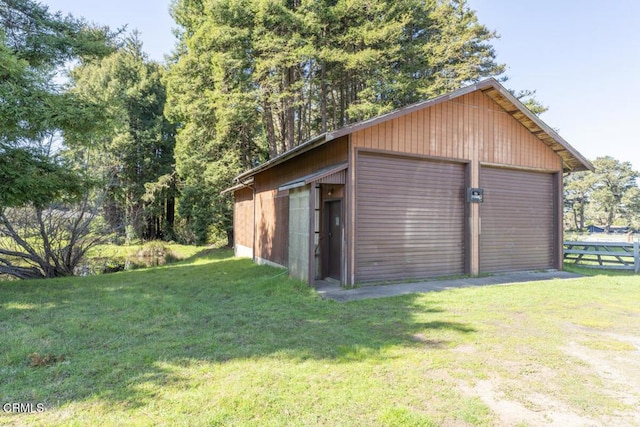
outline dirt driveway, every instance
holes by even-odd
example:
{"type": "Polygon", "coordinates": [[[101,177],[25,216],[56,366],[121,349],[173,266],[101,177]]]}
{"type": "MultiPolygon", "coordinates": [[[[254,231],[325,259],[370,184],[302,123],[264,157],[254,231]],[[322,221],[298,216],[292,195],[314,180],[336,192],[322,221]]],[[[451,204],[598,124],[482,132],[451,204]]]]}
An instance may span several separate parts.
{"type": "MultiPolygon", "coordinates": [[[[497,415],[504,426],[556,426],[561,427],[604,426],[640,426],[640,337],[608,333],[586,328],[576,328],[576,340],[571,342],[561,350],[567,355],[566,363],[570,364],[577,377],[596,376],[600,382],[597,392],[623,404],[614,416],[604,414],[597,420],[576,414],[572,408],[563,401],[531,389],[529,393],[518,393],[516,398],[510,398],[510,391],[514,386],[511,382],[496,378],[483,379],[472,388],[460,385],[466,395],[479,397],[497,415]],[[609,343],[612,348],[593,348],[580,342],[609,343]],[[633,346],[633,351],[624,345],[633,346]],[[632,411],[627,408],[637,408],[632,411]],[[620,351],[624,347],[626,351],[620,351]]],[[[555,372],[547,369],[533,369],[526,373],[529,382],[553,383],[555,372]]],[[[582,405],[590,405],[588,384],[584,384],[586,397],[582,405]]]]}
{"type": "MultiPolygon", "coordinates": [[[[622,324],[625,318],[636,325],[637,311],[631,312],[613,303],[602,316],[616,326],[590,325],[567,321],[558,323],[568,339],[552,349],[554,360],[550,363],[544,360],[537,362],[517,354],[494,352],[495,359],[481,362],[495,365],[495,373],[470,381],[460,381],[446,369],[436,373],[443,381],[453,383],[466,397],[480,399],[495,415],[500,426],[557,426],[562,427],[603,426],[640,426],[640,333],[636,326],[629,329],[622,324]],[[564,394],[563,390],[570,390],[571,395],[564,394]],[[600,408],[607,408],[606,414],[600,408]]],[[[332,283],[321,283],[317,290],[321,296],[341,302],[349,301],[490,285],[508,285],[523,282],[578,278],[582,276],[569,272],[548,271],[512,273],[485,277],[361,287],[347,291],[332,283]]],[[[499,326],[503,334],[515,336],[530,333],[526,318],[519,324],[514,324],[512,318],[508,324],[499,326]]],[[[481,345],[458,346],[454,351],[465,353],[471,357],[491,357],[492,352],[481,345]]],[[[559,317],[564,318],[561,309],[559,317]]],[[[589,307],[597,311],[599,307],[589,307]]],[[[533,333],[546,333],[539,330],[533,333]]]]}

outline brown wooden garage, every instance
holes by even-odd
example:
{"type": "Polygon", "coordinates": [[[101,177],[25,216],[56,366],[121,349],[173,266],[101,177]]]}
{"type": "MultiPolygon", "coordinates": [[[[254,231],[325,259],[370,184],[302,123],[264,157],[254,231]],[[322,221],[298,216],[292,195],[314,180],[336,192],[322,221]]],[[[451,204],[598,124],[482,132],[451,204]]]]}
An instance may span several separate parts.
{"type": "Polygon", "coordinates": [[[359,151],[356,165],[357,171],[356,261],[356,281],[361,282],[415,278],[464,273],[465,164],[460,163],[436,161],[415,157],[381,154],[373,152],[359,151]]]}
{"type": "Polygon", "coordinates": [[[428,278],[461,273],[473,275],[506,271],[562,268],[562,173],[592,169],[591,164],[551,128],[528,110],[497,81],[490,79],[438,97],[321,135],[237,177],[236,193],[236,228],[236,253],[250,253],[254,260],[286,267],[291,275],[305,281],[336,280],[346,286],[378,281],[428,278]],[[467,197],[473,191],[483,191],[483,201],[467,197]],[[325,174],[339,174],[339,179],[328,179],[325,174]]]}

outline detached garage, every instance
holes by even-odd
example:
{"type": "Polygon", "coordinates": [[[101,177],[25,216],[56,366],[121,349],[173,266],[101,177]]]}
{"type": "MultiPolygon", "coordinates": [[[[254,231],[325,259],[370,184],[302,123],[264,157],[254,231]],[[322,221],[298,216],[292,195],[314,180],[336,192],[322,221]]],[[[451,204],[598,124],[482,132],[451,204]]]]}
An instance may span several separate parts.
{"type": "Polygon", "coordinates": [[[250,256],[257,262],[286,267],[291,275],[311,283],[319,279],[334,279],[347,286],[359,283],[427,278],[448,275],[562,268],[562,173],[592,169],[591,164],[554,131],[529,111],[495,80],[490,79],[437,98],[319,136],[237,177],[237,185],[230,189],[235,195],[235,248],[237,256],[250,256]]]}

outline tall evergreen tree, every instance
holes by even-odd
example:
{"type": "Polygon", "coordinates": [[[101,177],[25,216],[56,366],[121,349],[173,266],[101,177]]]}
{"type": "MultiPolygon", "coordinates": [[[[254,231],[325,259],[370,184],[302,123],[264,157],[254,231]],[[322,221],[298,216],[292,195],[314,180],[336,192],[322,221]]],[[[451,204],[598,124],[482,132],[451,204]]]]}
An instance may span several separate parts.
{"type": "Polygon", "coordinates": [[[590,202],[592,192],[595,181],[595,175],[590,171],[585,171],[581,172],[575,172],[565,175],[564,180],[564,192],[565,214],[565,220],[568,221],[568,227],[579,231],[583,231],[585,227],[587,219],[586,213],[586,209],[590,202]]]}
{"type": "MultiPolygon", "coordinates": [[[[207,242],[211,226],[223,233],[232,233],[231,201],[220,193],[239,171],[249,166],[254,159],[260,157],[260,115],[257,91],[251,78],[253,66],[252,45],[250,25],[252,13],[249,0],[231,0],[207,3],[206,15],[200,2],[185,3],[173,14],[184,23],[182,50],[167,79],[168,103],[165,111],[168,117],[180,124],[176,145],[176,169],[180,179],[181,194],[178,212],[185,221],[184,227],[186,240],[201,244],[207,242]]],[[[232,242],[232,234],[227,237],[232,242]]]]}
{"type": "Polygon", "coordinates": [[[176,165],[185,190],[180,209],[198,231],[201,241],[208,226],[231,231],[230,219],[229,201],[221,199],[218,192],[230,184],[232,176],[261,158],[264,152],[273,157],[325,131],[338,128],[447,91],[488,76],[502,74],[503,66],[496,63],[491,41],[496,35],[481,25],[464,0],[210,0],[176,0],[173,5],[173,15],[181,29],[176,58],[168,77],[168,115],[179,124],[176,165]]]}
{"type": "Polygon", "coordinates": [[[593,224],[609,230],[612,225],[621,225],[637,227],[640,223],[640,189],[636,180],[640,177],[640,172],[633,170],[630,162],[622,162],[609,156],[596,158],[593,162],[595,172],[583,172],[573,173],[565,177],[564,196],[566,206],[568,210],[567,220],[573,221],[570,227],[582,232],[586,224],[593,224]]]}
{"type": "Polygon", "coordinates": [[[175,128],[163,117],[166,94],[162,79],[163,70],[160,65],[149,60],[143,52],[141,43],[134,32],[117,52],[101,60],[77,67],[72,73],[74,87],[72,92],[80,99],[103,107],[105,112],[101,119],[100,129],[91,135],[91,141],[74,141],[72,134],[68,137],[94,165],[93,170],[100,174],[108,188],[105,204],[105,216],[112,226],[122,231],[127,230],[129,237],[146,239],[173,238],[173,229],[175,186],[173,182],[175,128]]]}
{"type": "Polygon", "coordinates": [[[66,63],[73,61],[83,63],[95,60],[113,51],[113,34],[108,29],[89,26],[83,21],[57,13],[52,15],[45,6],[30,0],[0,0],[0,273],[20,278],[52,277],[73,274],[75,268],[89,248],[97,242],[90,226],[96,212],[91,205],[86,177],[70,163],[57,154],[59,136],[71,133],[79,134],[92,131],[98,106],[81,101],[67,90],[57,77],[66,63]]]}
{"type": "Polygon", "coordinates": [[[599,225],[603,225],[608,230],[618,220],[622,220],[628,226],[634,214],[629,208],[638,205],[637,200],[638,195],[637,191],[638,187],[636,180],[640,175],[637,171],[633,170],[631,162],[621,162],[609,156],[598,157],[594,162],[595,173],[591,195],[591,202],[589,208],[589,213],[594,222],[599,225]]]}
{"type": "Polygon", "coordinates": [[[93,105],[81,102],[68,92],[55,78],[65,63],[72,60],[89,61],[107,54],[113,50],[111,40],[112,34],[108,29],[91,27],[81,20],[50,13],[47,7],[30,0],[0,0],[0,176],[0,209],[5,206],[19,206],[29,203],[43,204],[56,198],[60,192],[77,180],[59,160],[51,158],[51,139],[61,132],[83,132],[93,128],[93,115],[96,111],[93,105]],[[50,178],[43,183],[41,174],[50,178]],[[23,160],[16,162],[17,157],[23,160]]]}

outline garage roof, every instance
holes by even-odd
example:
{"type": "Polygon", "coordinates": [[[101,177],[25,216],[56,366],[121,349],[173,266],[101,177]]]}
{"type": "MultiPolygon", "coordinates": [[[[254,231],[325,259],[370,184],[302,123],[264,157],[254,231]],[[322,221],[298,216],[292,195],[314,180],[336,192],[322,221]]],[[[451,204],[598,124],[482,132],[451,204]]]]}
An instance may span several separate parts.
{"type": "Polygon", "coordinates": [[[593,170],[593,165],[555,131],[529,110],[514,96],[495,79],[490,78],[429,100],[420,102],[371,119],[366,120],[331,132],[326,132],[238,176],[235,181],[242,182],[263,171],[326,143],[352,133],[418,110],[457,98],[475,91],[480,90],[496,102],[509,114],[526,128],[546,145],[561,157],[564,171],[569,172],[593,170]]]}
{"type": "Polygon", "coordinates": [[[301,187],[312,183],[319,182],[338,184],[344,184],[346,177],[344,173],[348,166],[349,165],[345,162],[339,164],[324,168],[312,173],[281,185],[278,189],[281,191],[301,187]]]}

